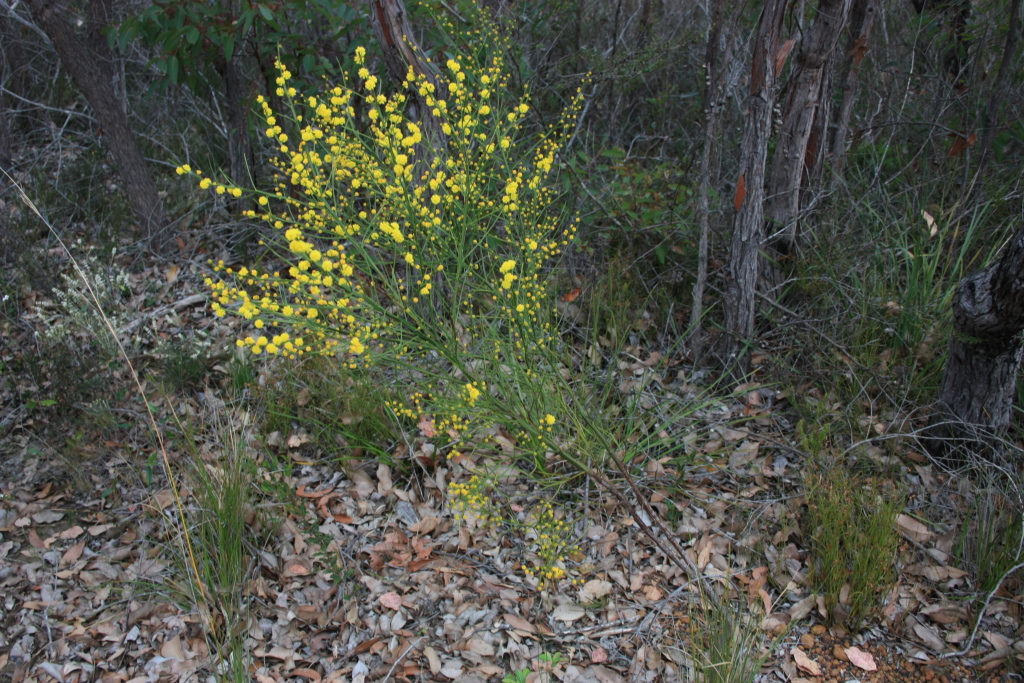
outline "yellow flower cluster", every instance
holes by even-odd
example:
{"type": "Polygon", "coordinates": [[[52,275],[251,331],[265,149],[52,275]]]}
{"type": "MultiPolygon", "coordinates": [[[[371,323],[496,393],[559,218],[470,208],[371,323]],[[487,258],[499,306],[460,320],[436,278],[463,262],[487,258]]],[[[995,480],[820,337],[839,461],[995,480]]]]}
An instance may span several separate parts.
{"type": "MultiPolygon", "coordinates": [[[[444,410],[435,397],[425,392],[415,392],[410,395],[405,403],[394,400],[385,400],[385,407],[397,417],[406,419],[414,423],[421,423],[425,420],[431,424],[433,431],[437,434],[445,435],[455,441],[459,439],[461,434],[469,430],[470,422],[468,418],[461,416],[461,411],[455,409],[449,410],[444,410]],[[430,411],[442,408],[436,417],[432,416],[430,411]]],[[[448,457],[453,457],[450,452],[448,457]]]]}
{"type": "MultiPolygon", "coordinates": [[[[502,56],[509,46],[499,44],[492,57],[451,57],[429,74],[410,71],[394,91],[387,91],[366,64],[366,49],[355,49],[356,72],[342,84],[326,86],[313,96],[299,96],[290,71],[280,62],[274,88],[286,107],[276,110],[265,96],[256,98],[275,155],[267,191],[257,193],[255,208],[247,215],[265,222],[275,256],[263,259],[270,267],[233,268],[217,261],[208,280],[215,315],[236,314],[247,323],[236,343],[254,353],[296,358],[309,353],[336,356],[351,367],[375,362],[406,377],[429,377],[411,382],[412,394],[388,405],[395,415],[428,425],[424,432],[458,440],[466,433],[501,421],[486,414],[494,402],[481,400],[490,390],[486,381],[510,364],[525,368],[531,380],[543,365],[533,359],[559,337],[544,271],[576,235],[578,220],[566,222],[555,208],[556,193],[548,181],[558,153],[572,133],[583,100],[579,92],[557,123],[540,130],[532,119],[528,94],[516,94],[502,56]],[[426,107],[414,121],[408,116],[412,99],[426,107]]],[[[217,183],[187,165],[177,171],[194,178],[201,188],[233,196],[243,194],[239,188],[217,183]]],[[[495,31],[481,38],[501,43],[495,31]]]]}
{"type": "Polygon", "coordinates": [[[534,568],[524,567],[523,571],[528,576],[535,576],[540,579],[541,587],[565,578],[567,573],[563,565],[571,550],[570,534],[571,528],[568,523],[560,519],[556,510],[549,500],[541,500],[529,523],[536,538],[536,550],[540,564],[534,568]]]}
{"type": "Polygon", "coordinates": [[[488,523],[497,521],[499,517],[495,512],[489,496],[489,484],[485,478],[475,475],[464,483],[449,483],[448,488],[449,503],[456,516],[457,520],[464,521],[468,515],[474,516],[480,526],[484,526],[488,523]]]}

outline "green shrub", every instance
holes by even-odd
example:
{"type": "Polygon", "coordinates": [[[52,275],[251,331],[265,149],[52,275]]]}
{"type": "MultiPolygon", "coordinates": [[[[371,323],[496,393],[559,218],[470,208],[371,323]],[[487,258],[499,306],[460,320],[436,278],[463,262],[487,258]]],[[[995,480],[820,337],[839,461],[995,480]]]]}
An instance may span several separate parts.
{"type": "Polygon", "coordinates": [[[202,385],[208,371],[209,363],[208,351],[210,346],[207,341],[193,334],[176,336],[161,344],[157,351],[160,375],[165,384],[179,391],[193,390],[202,385]]]}
{"type": "Polygon", "coordinates": [[[995,589],[1010,569],[1020,562],[1022,554],[1022,521],[1021,512],[993,487],[989,486],[978,492],[970,507],[960,533],[956,549],[956,555],[962,567],[973,573],[978,590],[987,593],[995,589]]]}
{"type": "Polygon", "coordinates": [[[808,508],[803,532],[810,542],[810,581],[813,588],[824,596],[830,623],[840,623],[851,629],[859,628],[878,606],[880,596],[895,578],[898,541],[895,519],[903,507],[903,495],[892,483],[859,477],[837,464],[827,470],[817,466],[804,476],[808,508]]]}

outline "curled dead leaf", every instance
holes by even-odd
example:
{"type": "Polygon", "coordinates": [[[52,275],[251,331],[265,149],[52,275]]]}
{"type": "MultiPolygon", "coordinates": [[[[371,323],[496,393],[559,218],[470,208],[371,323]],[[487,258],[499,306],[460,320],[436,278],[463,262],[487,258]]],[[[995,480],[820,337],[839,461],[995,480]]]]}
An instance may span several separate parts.
{"type": "Polygon", "coordinates": [[[863,651],[856,647],[849,647],[843,651],[853,665],[866,671],[876,671],[878,667],[874,661],[870,653],[863,651]]]}
{"type": "Polygon", "coordinates": [[[287,673],[289,677],[303,677],[309,679],[313,683],[319,683],[322,677],[319,673],[312,669],[306,668],[297,668],[287,673]]]}
{"type": "Polygon", "coordinates": [[[924,543],[931,539],[933,535],[926,525],[919,521],[905,514],[899,514],[896,520],[899,531],[910,540],[920,543],[924,543]]]}
{"type": "Polygon", "coordinates": [[[821,670],[820,666],[798,647],[794,647],[790,652],[794,662],[798,669],[812,676],[816,677],[821,676],[821,670]]]}

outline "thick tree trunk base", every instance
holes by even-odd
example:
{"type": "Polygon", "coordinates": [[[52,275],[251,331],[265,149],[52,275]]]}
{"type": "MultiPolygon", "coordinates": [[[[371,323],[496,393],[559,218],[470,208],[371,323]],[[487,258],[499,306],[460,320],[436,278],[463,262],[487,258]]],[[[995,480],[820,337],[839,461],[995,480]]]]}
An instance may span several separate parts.
{"type": "Polygon", "coordinates": [[[956,452],[978,452],[980,445],[993,446],[1010,425],[1016,381],[1024,349],[1017,339],[992,343],[973,343],[955,338],[950,342],[946,367],[939,392],[942,401],[936,405],[936,411],[926,432],[926,444],[932,455],[957,461],[956,452]]]}
{"type": "Polygon", "coordinates": [[[959,284],[953,299],[953,336],[950,342],[947,362],[936,403],[936,412],[927,431],[926,444],[934,455],[947,456],[953,448],[966,454],[997,450],[1011,422],[1012,406],[1022,355],[1021,333],[1024,329],[1024,226],[1008,243],[998,262],[968,276],[959,284]]]}

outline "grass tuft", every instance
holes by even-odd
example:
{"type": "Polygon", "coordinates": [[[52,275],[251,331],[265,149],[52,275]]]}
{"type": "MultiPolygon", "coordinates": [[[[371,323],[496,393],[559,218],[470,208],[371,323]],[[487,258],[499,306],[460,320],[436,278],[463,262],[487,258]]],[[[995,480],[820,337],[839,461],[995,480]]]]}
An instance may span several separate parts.
{"type": "Polygon", "coordinates": [[[961,530],[956,549],[956,555],[961,566],[973,574],[978,589],[985,593],[995,590],[1008,571],[1020,561],[1024,539],[1021,512],[1009,503],[1006,497],[991,486],[979,492],[971,505],[961,530]]]}
{"type": "Polygon", "coordinates": [[[712,600],[705,598],[691,605],[690,616],[691,659],[696,683],[752,683],[772,650],[758,618],[737,602],[724,599],[712,600]]]}
{"type": "Polygon", "coordinates": [[[814,589],[824,596],[830,624],[842,624],[849,629],[856,629],[877,609],[880,596],[895,578],[898,543],[895,520],[903,506],[903,494],[891,483],[858,476],[839,465],[828,468],[817,467],[804,476],[808,506],[805,530],[811,541],[810,579],[814,589]]]}

